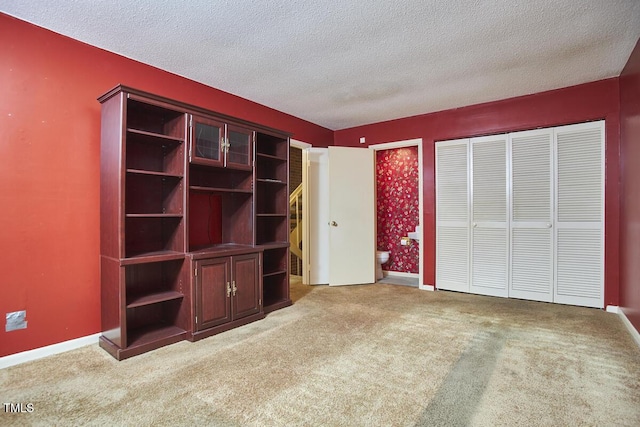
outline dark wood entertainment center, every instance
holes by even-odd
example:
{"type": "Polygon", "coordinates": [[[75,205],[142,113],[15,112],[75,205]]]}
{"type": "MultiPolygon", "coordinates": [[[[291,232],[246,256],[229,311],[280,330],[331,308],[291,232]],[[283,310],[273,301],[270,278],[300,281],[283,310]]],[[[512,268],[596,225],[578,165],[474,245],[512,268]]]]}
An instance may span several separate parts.
{"type": "Polygon", "coordinates": [[[283,132],[120,85],[98,98],[102,105],[101,150],[101,346],[119,361],[185,339],[193,341],[264,318],[266,313],[291,305],[289,286],[288,199],[289,135],[283,132]]]}

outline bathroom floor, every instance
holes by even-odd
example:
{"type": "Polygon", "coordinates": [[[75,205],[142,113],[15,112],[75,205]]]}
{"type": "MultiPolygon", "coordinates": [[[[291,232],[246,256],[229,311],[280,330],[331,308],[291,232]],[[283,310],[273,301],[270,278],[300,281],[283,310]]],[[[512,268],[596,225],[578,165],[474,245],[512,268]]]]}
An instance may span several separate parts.
{"type": "Polygon", "coordinates": [[[400,285],[404,286],[419,287],[419,279],[416,277],[389,276],[388,276],[387,276],[379,280],[375,283],[387,284],[400,285]]]}
{"type": "MultiPolygon", "coordinates": [[[[419,287],[419,278],[415,277],[387,276],[379,280],[375,283],[384,284],[388,284],[405,286],[414,287],[419,287]]],[[[290,275],[290,282],[292,287],[295,285],[302,285],[302,277],[300,276],[290,275]]]]}

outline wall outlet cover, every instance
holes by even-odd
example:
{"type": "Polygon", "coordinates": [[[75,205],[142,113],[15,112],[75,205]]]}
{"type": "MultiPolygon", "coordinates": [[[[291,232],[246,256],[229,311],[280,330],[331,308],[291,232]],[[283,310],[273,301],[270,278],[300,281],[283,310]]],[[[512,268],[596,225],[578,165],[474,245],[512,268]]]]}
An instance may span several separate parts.
{"type": "Polygon", "coordinates": [[[22,329],[26,329],[27,327],[26,314],[26,310],[20,310],[22,311],[11,312],[6,314],[6,320],[5,331],[7,332],[22,329]]]}

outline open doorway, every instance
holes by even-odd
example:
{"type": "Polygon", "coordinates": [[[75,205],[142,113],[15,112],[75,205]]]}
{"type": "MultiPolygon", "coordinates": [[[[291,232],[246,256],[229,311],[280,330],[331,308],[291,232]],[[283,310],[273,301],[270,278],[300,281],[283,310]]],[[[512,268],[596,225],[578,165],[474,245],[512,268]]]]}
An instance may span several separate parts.
{"type": "Polygon", "coordinates": [[[303,261],[303,223],[306,215],[303,201],[303,197],[306,190],[303,180],[303,150],[312,146],[309,144],[292,139],[290,142],[289,165],[289,206],[290,226],[289,231],[290,235],[289,239],[290,243],[290,274],[292,280],[302,280],[304,264],[303,261]]]}
{"type": "Polygon", "coordinates": [[[417,165],[412,168],[418,176],[413,185],[413,192],[418,199],[418,207],[413,210],[414,222],[411,229],[402,229],[402,236],[412,239],[412,247],[418,249],[418,259],[412,263],[417,269],[417,273],[399,271],[394,273],[397,283],[402,276],[409,276],[420,289],[434,289],[424,285],[423,272],[423,239],[419,225],[423,217],[422,139],[369,146],[369,149],[353,147],[310,148],[303,152],[304,178],[308,191],[304,192],[306,215],[303,220],[307,239],[303,237],[304,259],[303,284],[355,284],[374,283],[376,274],[376,209],[375,158],[378,150],[389,150],[408,146],[417,165]],[[331,200],[334,193],[347,193],[347,199],[331,200]],[[357,151],[359,160],[342,161],[345,157],[352,160],[357,151]],[[357,218],[357,223],[350,223],[345,220],[357,218]],[[332,187],[341,191],[328,191],[332,187]]]}
{"type": "Polygon", "coordinates": [[[302,149],[291,145],[289,159],[290,163],[289,176],[289,187],[290,205],[289,209],[290,217],[290,272],[291,276],[302,276],[303,261],[302,246],[302,223],[304,215],[302,200],[302,149]]]}
{"type": "Polygon", "coordinates": [[[414,286],[424,289],[431,289],[424,285],[423,272],[423,243],[421,225],[423,217],[422,139],[402,141],[372,145],[368,147],[376,151],[376,186],[377,234],[376,238],[378,252],[377,261],[386,260],[382,265],[383,278],[380,282],[414,286]]]}

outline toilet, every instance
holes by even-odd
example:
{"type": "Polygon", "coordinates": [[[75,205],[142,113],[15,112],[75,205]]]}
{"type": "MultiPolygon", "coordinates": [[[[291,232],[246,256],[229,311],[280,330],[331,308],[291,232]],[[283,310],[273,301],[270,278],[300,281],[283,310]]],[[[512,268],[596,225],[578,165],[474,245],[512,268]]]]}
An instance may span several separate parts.
{"type": "Polygon", "coordinates": [[[389,261],[390,253],[389,251],[376,251],[376,280],[379,280],[383,278],[382,264],[383,264],[389,261]]]}

